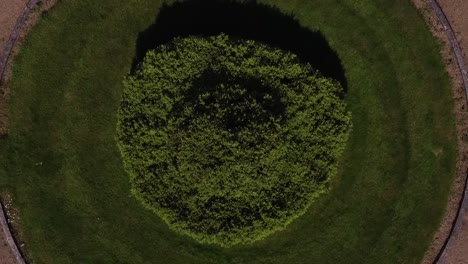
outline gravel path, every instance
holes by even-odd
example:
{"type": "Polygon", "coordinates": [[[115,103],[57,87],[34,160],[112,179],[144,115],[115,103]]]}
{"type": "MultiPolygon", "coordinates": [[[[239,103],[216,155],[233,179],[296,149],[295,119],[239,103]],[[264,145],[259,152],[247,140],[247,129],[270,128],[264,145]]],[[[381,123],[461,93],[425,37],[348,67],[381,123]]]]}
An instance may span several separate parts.
{"type": "Polygon", "coordinates": [[[20,15],[25,6],[26,6],[27,0],[0,0],[0,53],[3,51],[10,36],[12,30],[15,24],[17,19],[20,15]]]}
{"type": "MultiPolygon", "coordinates": [[[[438,0],[439,5],[441,6],[453,28],[463,54],[465,62],[468,64],[468,57],[466,53],[468,52],[468,0],[438,0]]],[[[468,264],[468,211],[465,210],[460,219],[461,223],[460,229],[453,234],[451,245],[446,251],[444,255],[444,259],[441,259],[440,264],[446,263],[449,264],[468,264]]]]}

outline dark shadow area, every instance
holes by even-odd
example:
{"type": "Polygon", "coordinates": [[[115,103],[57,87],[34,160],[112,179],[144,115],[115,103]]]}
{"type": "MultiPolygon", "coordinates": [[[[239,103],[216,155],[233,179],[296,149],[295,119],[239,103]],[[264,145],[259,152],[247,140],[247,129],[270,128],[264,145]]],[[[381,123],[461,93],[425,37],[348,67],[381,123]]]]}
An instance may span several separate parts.
{"type": "Polygon", "coordinates": [[[205,37],[224,33],[234,38],[249,39],[265,43],[271,46],[296,53],[303,62],[310,63],[312,67],[318,70],[326,77],[332,78],[340,82],[346,93],[347,89],[347,83],[341,62],[336,53],[329,45],[321,33],[312,31],[300,25],[294,17],[283,13],[277,8],[252,1],[210,0],[189,0],[180,1],[170,5],[166,4],[162,6],[154,24],[144,31],[140,33],[137,42],[136,56],[132,69],[143,59],[147,51],[159,45],[169,42],[175,37],[184,37],[192,35],[205,37]]]}
{"type": "Polygon", "coordinates": [[[232,78],[229,73],[217,72],[208,70],[203,73],[201,77],[196,79],[193,84],[186,92],[184,100],[175,105],[172,114],[178,116],[183,116],[184,109],[189,108],[193,109],[192,116],[184,116],[188,123],[196,117],[203,116],[212,120],[217,119],[221,121],[220,125],[226,130],[236,133],[245,129],[249,129],[253,125],[270,124],[272,119],[283,120],[286,112],[286,107],[281,100],[281,95],[279,90],[262,84],[261,81],[255,78],[232,78]],[[199,97],[202,94],[208,94],[208,96],[199,97]]]}

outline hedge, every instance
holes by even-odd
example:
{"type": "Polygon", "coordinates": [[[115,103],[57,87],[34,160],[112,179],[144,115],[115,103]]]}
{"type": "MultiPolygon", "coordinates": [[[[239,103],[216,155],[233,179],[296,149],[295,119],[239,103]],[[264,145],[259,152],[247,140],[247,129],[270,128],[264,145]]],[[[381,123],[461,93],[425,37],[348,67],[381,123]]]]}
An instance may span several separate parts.
{"type": "Polygon", "coordinates": [[[227,247],[237,244],[251,243],[285,227],[290,222],[304,213],[316,198],[327,191],[330,178],[336,173],[338,160],[344,148],[351,125],[350,116],[342,99],[343,89],[337,81],[323,77],[309,65],[302,63],[296,55],[249,40],[233,39],[223,34],[208,38],[194,37],[178,38],[149,52],[134,72],[125,77],[123,97],[118,115],[118,145],[131,180],[133,194],[146,206],[155,212],[173,229],[204,243],[216,244],[227,247]]]}

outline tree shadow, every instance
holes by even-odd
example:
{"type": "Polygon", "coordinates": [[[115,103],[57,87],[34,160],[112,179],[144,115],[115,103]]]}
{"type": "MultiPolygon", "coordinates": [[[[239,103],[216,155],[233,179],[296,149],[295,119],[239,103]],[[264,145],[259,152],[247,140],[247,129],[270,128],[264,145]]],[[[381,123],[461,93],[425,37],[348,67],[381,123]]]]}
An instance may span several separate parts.
{"type": "Polygon", "coordinates": [[[217,72],[207,70],[198,78],[193,83],[185,93],[184,100],[175,104],[171,115],[182,116],[185,108],[193,108],[192,114],[185,125],[186,128],[189,122],[198,116],[203,116],[214,119],[218,119],[222,127],[226,130],[237,133],[253,125],[269,124],[274,125],[271,122],[272,118],[281,123],[284,122],[286,107],[282,101],[280,91],[272,87],[265,85],[257,78],[230,78],[229,73],[217,72]],[[200,97],[204,92],[207,96],[200,97]],[[223,83],[223,87],[219,86],[223,83]]]}
{"type": "Polygon", "coordinates": [[[170,42],[174,37],[199,36],[212,36],[224,33],[234,38],[251,39],[285,50],[290,51],[298,55],[301,61],[309,63],[312,67],[320,71],[322,75],[339,81],[346,93],[347,83],[341,62],[336,52],[330,47],[322,34],[318,31],[312,31],[300,25],[298,21],[291,15],[284,14],[278,8],[258,3],[254,0],[241,1],[227,0],[186,0],[170,4],[163,4],[155,22],[148,28],[139,34],[136,46],[136,56],[132,66],[132,72],[144,57],[147,51],[159,45],[170,42]]]}

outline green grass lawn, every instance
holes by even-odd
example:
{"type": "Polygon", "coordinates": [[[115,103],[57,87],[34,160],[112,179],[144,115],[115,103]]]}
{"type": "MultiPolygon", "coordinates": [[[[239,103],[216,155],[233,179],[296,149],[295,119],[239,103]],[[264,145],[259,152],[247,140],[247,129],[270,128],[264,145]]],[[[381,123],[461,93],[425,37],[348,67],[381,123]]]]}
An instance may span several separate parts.
{"type": "Polygon", "coordinates": [[[0,190],[11,192],[20,214],[26,242],[26,253],[34,263],[110,263],[215,264],[354,263],[419,263],[441,219],[454,174],[456,146],[452,96],[449,81],[439,54],[439,46],[430,33],[422,17],[408,0],[312,0],[262,0],[275,5],[286,13],[293,13],[303,26],[322,32],[342,60],[349,87],[346,99],[353,116],[353,130],[341,163],[339,176],[334,179],[331,192],[320,198],[308,212],[285,229],[251,246],[239,246],[227,249],[199,244],[188,238],[174,233],[154,214],[145,208],[130,195],[129,179],[123,168],[115,139],[117,111],[123,86],[123,77],[131,68],[138,34],[152,24],[161,1],[151,0],[64,0],[48,13],[26,41],[15,64],[11,88],[11,127],[9,137],[0,141],[0,190]]]}

